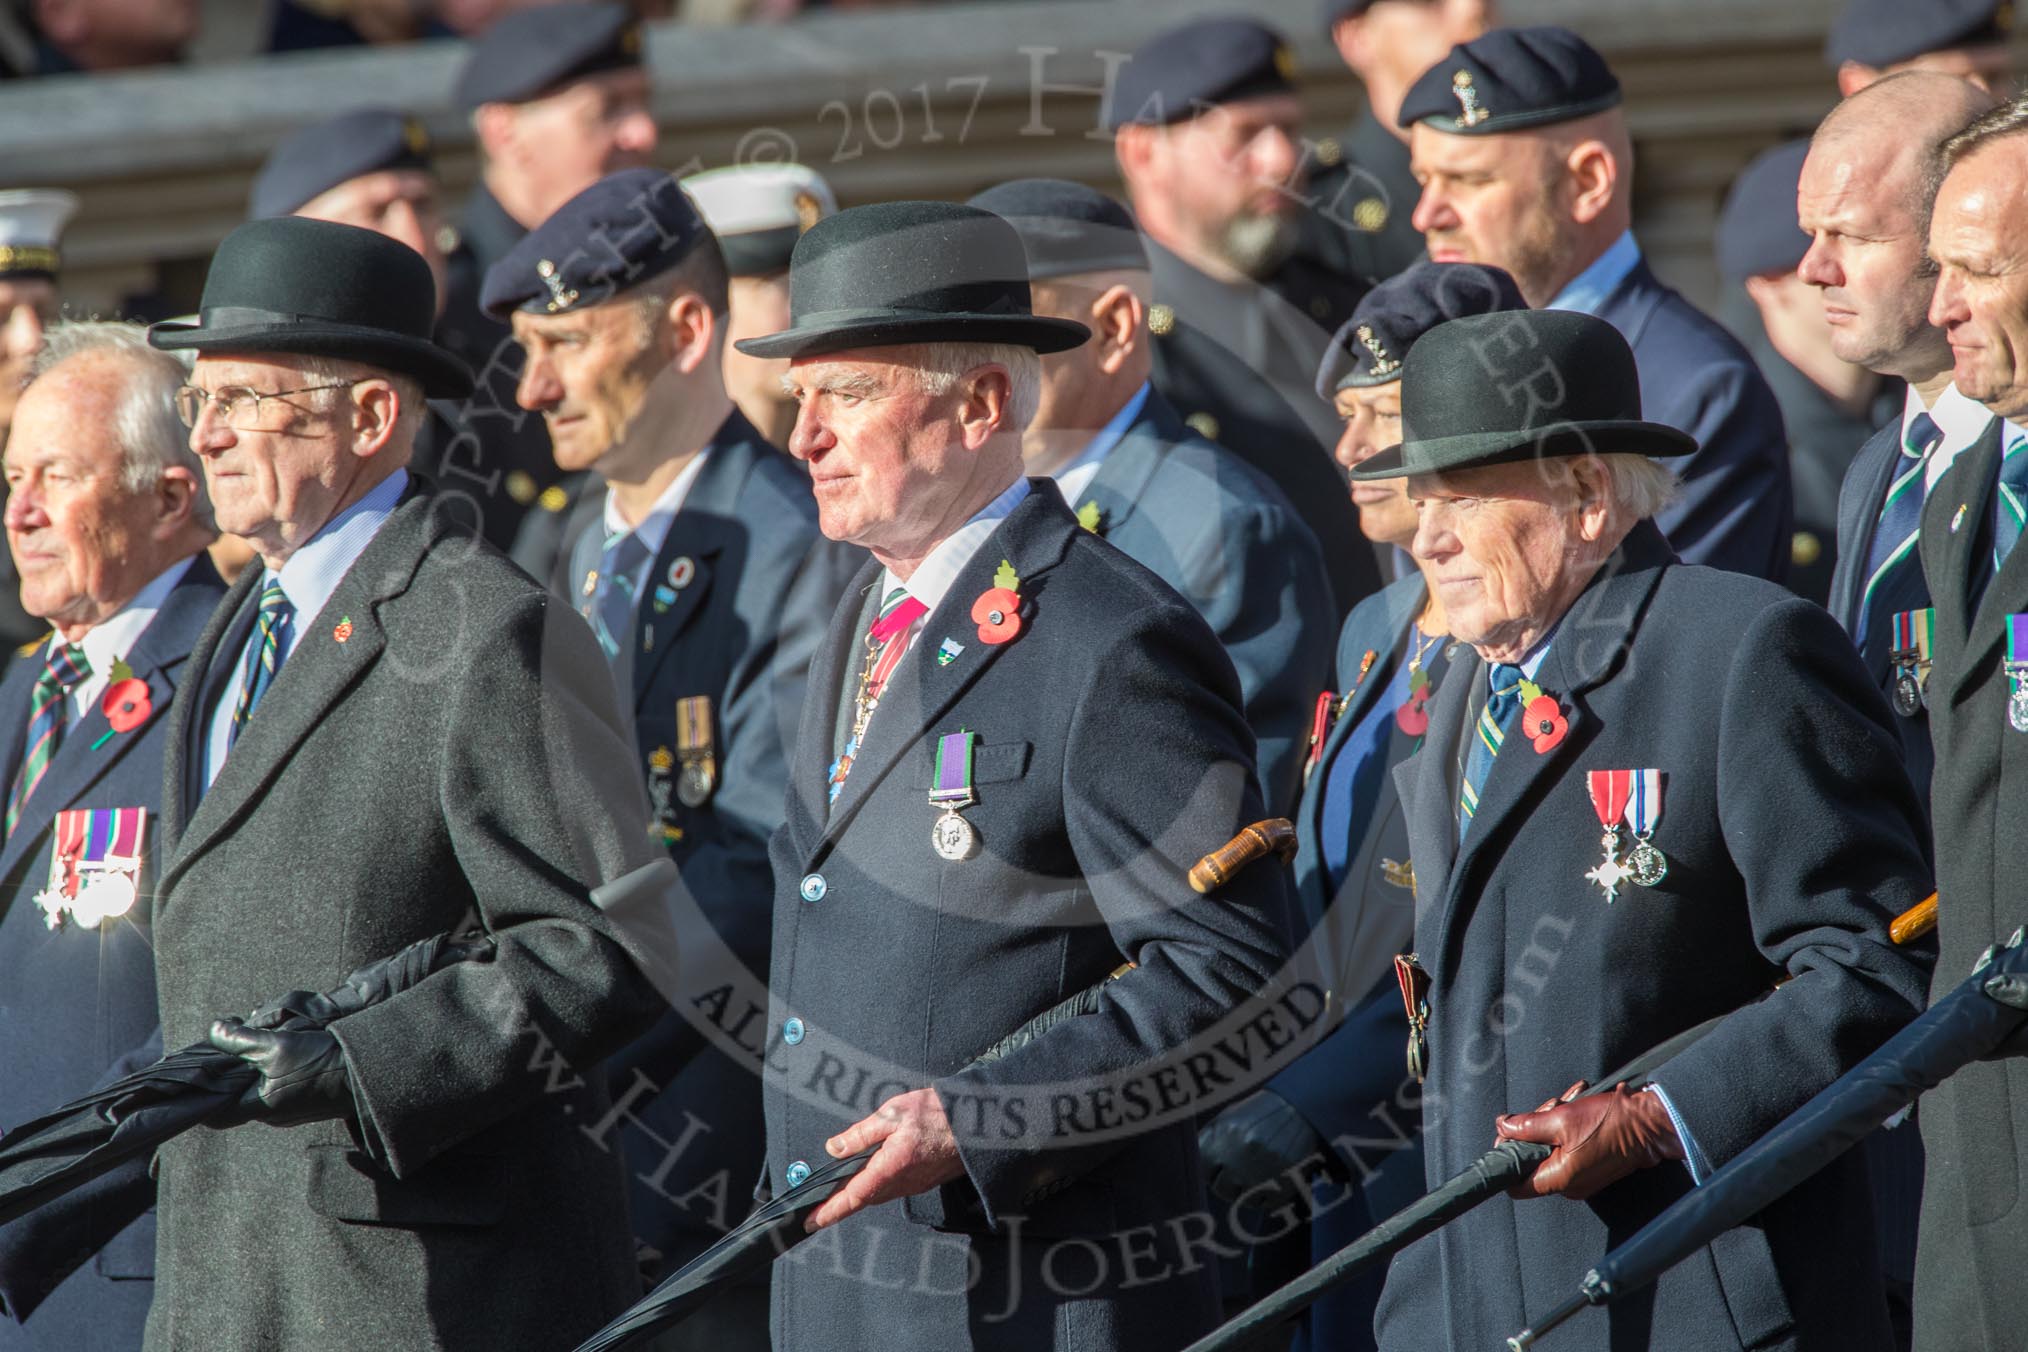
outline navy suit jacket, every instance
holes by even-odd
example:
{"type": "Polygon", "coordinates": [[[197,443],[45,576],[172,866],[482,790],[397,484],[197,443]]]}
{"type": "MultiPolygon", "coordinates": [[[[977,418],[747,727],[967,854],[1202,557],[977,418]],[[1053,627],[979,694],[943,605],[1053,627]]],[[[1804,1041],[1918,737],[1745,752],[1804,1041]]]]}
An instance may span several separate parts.
{"type": "MultiPolygon", "coordinates": [[[[810,661],[865,553],[823,539],[807,476],[735,411],[717,433],[654,562],[634,618],[631,721],[644,777],[651,755],[676,751],[678,701],[698,694],[710,699],[718,780],[709,800],[694,809],[668,799],[680,837],[667,844],[681,875],[678,936],[687,939],[707,928],[723,958],[758,977],[766,976],[773,887],[766,842],[783,818],[789,757],[802,709],[810,661]],[[655,590],[686,557],[691,579],[659,608],[655,590]]],[[[671,1010],[646,1034],[607,1063],[615,1107],[630,1119],[620,1135],[629,1162],[630,1212],[636,1235],[678,1267],[741,1219],[762,1157],[760,1087],[751,1068],[712,1048],[681,1011],[671,1010]]],[[[604,544],[599,492],[588,495],[593,515],[572,552],[572,579],[596,567],[604,544]]],[[[702,962],[685,966],[685,986],[704,993],[735,979],[738,972],[702,962]]]]}
{"type": "Polygon", "coordinates": [[[1298,793],[1313,696],[1324,680],[1329,659],[1328,636],[1336,608],[1315,538],[1279,488],[1264,475],[1186,427],[1176,410],[1159,392],[1150,388],[1145,407],[1094,476],[1086,499],[1100,509],[1098,531],[1106,540],[1160,576],[1192,603],[1219,637],[1239,676],[1246,717],[1255,734],[1264,801],[1270,814],[1288,813],[1298,793]]]}
{"type": "MultiPolygon", "coordinates": [[[[1711,1016],[1731,1016],[1654,1072],[1712,1167],[1720,1167],[1906,1023],[1924,1004],[1928,960],[1891,944],[1887,921],[1930,891],[1925,827],[1886,708],[1847,639],[1822,609],[1759,580],[1677,563],[1651,524],[1639,524],[1562,619],[1535,678],[1568,720],[1561,741],[1539,753],[1515,728],[1490,766],[1468,836],[1457,839],[1458,766],[1486,694],[1485,664],[1462,652],[1435,699],[1425,748],[1399,769],[1418,881],[1415,948],[1431,977],[1429,1050],[1423,1141],[1431,1187],[1465,1167],[1488,1147],[1497,1115],[1531,1108],[1579,1079],[1591,1079],[1711,1016]],[[1664,802],[1651,840],[1669,862],[1657,887],[1624,886],[1613,903],[1585,875],[1603,858],[1588,770],[1660,768],[1664,802]]],[[[1882,1350],[1890,1345],[1863,1160],[1849,1154],[1634,1297],[1559,1332],[1572,1351],[1633,1347],[1882,1350]]],[[[1634,1173],[1585,1202],[1497,1198],[1396,1257],[1378,1315],[1383,1349],[1498,1346],[1556,1293],[1576,1291],[1588,1264],[1692,1187],[1688,1168],[1671,1162],[1634,1173]]]]}
{"type": "MultiPolygon", "coordinates": [[[[1827,608],[1852,637],[1858,642],[1868,558],[1888,488],[1906,462],[1900,448],[1901,421],[1897,418],[1874,433],[1853,460],[1842,485],[1838,504],[1837,563],[1832,579],[1827,608]]],[[[1891,617],[1894,613],[1929,608],[1930,591],[1919,556],[1907,560],[1884,580],[1874,608],[1877,621],[1860,652],[1875,683],[1890,700],[1893,683],[1891,617]]],[[[1894,714],[1908,769],[1927,811],[1935,758],[1926,706],[1910,717],[1894,714]]]]}
{"type": "Polygon", "coordinates": [[[1683,481],[1678,498],[1654,519],[1682,560],[1785,582],[1792,554],[1793,493],[1784,428],[1778,403],[1768,384],[1739,342],[1675,291],[1661,283],[1644,262],[1638,262],[1597,311],[1626,337],[1636,357],[1644,417],[1686,431],[1699,443],[1696,452],[1662,461],[1683,481]]]}
{"type": "MultiPolygon", "coordinates": [[[[1209,896],[1193,895],[1184,872],[1262,812],[1233,668],[1200,615],[1152,573],[1079,526],[1048,480],[1040,480],[966,563],[891,676],[841,794],[826,808],[837,710],[861,655],[861,595],[879,579],[877,564],[862,571],[819,652],[793,767],[787,822],[771,843],[777,883],[765,1084],[770,1182],[775,1188],[825,1159],[824,1140],[900,1093],[933,1085],[951,1116],[964,1175],[924,1194],[866,1209],[820,1238],[841,1261],[774,1265],[774,1347],[780,1352],[849,1347],[1079,1349],[1179,1346],[1205,1331],[1216,1314],[1215,1279],[1200,1257],[1178,1257],[1174,1230],[1204,1205],[1194,1116],[1245,1088],[1237,1063],[1191,1045],[1235,1012],[1271,1015],[1286,1046],[1289,1019],[1263,990],[1285,957],[1286,893],[1280,869],[1255,865],[1209,896]],[[975,855],[953,862],[932,851],[934,763],[942,735],[974,732],[975,855]],[[1039,1268],[1053,1241],[1098,1242],[1126,1232],[1148,1260],[1050,1283],[1039,1268]],[[970,613],[1005,560],[1019,577],[1021,630],[1007,642],[986,643],[970,613]],[[1104,981],[1096,1013],[1063,1020],[988,1066],[973,1059],[1031,1018],[1104,981]]],[[[1258,1053],[1261,1039],[1233,1033],[1241,1061],[1258,1053]]]]}
{"type": "MultiPolygon", "coordinates": [[[[159,1035],[147,894],[160,881],[160,805],[168,710],[193,645],[226,589],[206,556],[199,553],[125,657],[135,675],[149,686],[150,714],[143,724],[93,747],[110,726],[97,706],[68,731],[0,853],[0,1128],[18,1123],[89,1091],[129,1052],[159,1035]],[[72,923],[52,932],[32,896],[48,882],[54,817],[60,809],[146,807],[142,896],[128,916],[88,930],[72,923]]],[[[87,1352],[138,1347],[152,1294],[154,1263],[154,1187],[143,1158],[0,1230],[0,1348],[87,1352]]],[[[11,786],[21,758],[32,686],[43,665],[43,641],[14,658],[0,684],[0,760],[11,786]]]]}

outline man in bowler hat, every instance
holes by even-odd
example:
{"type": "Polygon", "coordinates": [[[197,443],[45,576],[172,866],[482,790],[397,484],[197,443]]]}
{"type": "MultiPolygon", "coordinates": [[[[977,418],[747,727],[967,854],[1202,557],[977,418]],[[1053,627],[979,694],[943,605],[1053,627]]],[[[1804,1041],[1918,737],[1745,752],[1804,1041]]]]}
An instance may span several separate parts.
{"type": "Polygon", "coordinates": [[[1020,434],[1040,397],[1039,357],[1088,340],[1083,323],[1033,315],[1021,238],[1000,218],[971,206],[908,201],[847,210],[812,227],[793,254],[791,327],[746,343],[754,355],[788,357],[800,411],[790,450],[809,465],[822,530],[872,552],[819,649],[792,768],[788,821],[772,840],[776,898],[765,1092],[769,1191],[789,1190],[829,1159],[876,1147],[867,1166],[809,1218],[817,1236],[773,1272],[775,1348],[1115,1348],[1182,1345],[1216,1316],[1212,1271],[1178,1239],[1204,1218],[1193,1117],[1232,1085],[1231,1067],[1194,1082],[1179,1072],[1195,1038],[1247,1012],[1284,958],[1285,886],[1273,865],[1255,865],[1206,897],[1191,892],[1185,870],[1262,813],[1236,677],[1210,628],[1176,592],[1081,524],[1049,483],[1022,477],[1020,434]],[[990,1065],[973,1060],[1031,1018],[1103,983],[1094,1014],[1060,1021],[990,1065]]]}
{"type": "MultiPolygon", "coordinates": [[[[772,888],[766,841],[783,820],[790,751],[805,700],[809,664],[863,553],[822,539],[807,477],[736,409],[720,374],[728,301],[727,270],[716,240],[671,175],[638,168],[602,178],[535,230],[488,274],[488,311],[509,321],[525,354],[518,400],[548,421],[560,467],[595,474],[601,486],[580,519],[557,590],[588,620],[612,664],[650,802],[646,828],[682,871],[684,912],[722,944],[737,970],[698,973],[690,993],[607,1066],[630,1180],[630,1214],[636,1238],[661,1256],[648,1270],[655,1279],[693,1258],[740,1219],[762,1156],[760,1082],[748,1058],[706,1044],[690,1004],[744,975],[758,981],[767,971],[772,888]]],[[[766,1283],[734,1290],[684,1323],[667,1347],[767,1349],[766,1283]]]]}
{"type": "MultiPolygon", "coordinates": [[[[1492,1346],[1526,1322],[1524,1292],[1575,1290],[1588,1264],[1825,1087],[1922,1008],[1926,963],[1888,940],[1888,919],[1930,892],[1922,816],[1879,695],[1845,635],[1823,610],[1765,581],[1680,563],[1651,521],[1674,486],[1665,465],[1691,449],[1685,433],[1644,419],[1632,351],[1607,321],[1569,312],[1521,311],[1456,319],[1425,334],[1403,363],[1403,440],[1355,469],[1354,482],[1404,478],[1419,515],[1413,548],[1444,600],[1451,633],[1466,644],[1430,706],[1425,749],[1400,772],[1416,881],[1413,950],[1427,979],[1424,1157],[1432,1188],[1480,1156],[1491,1133],[1555,1148],[1528,1180],[1401,1254],[1390,1270],[1376,1320],[1381,1349],[1492,1346]],[[1718,1015],[1716,1028],[1654,1069],[1650,1088],[1584,1083],[1679,1032],[1718,1015]],[[1562,373],[1561,398],[1512,401],[1544,365],[1562,373]]],[[[1850,1155],[1662,1279],[1636,1313],[1576,1322],[1561,1334],[1577,1350],[1642,1342],[1686,1349],[1889,1347],[1864,1164],[1850,1155]]]]}
{"type": "Polygon", "coordinates": [[[251,539],[260,557],[226,596],[194,647],[169,723],[154,939],[164,1042],[172,1048],[207,1039],[262,1070],[242,1107],[248,1124],[185,1134],[158,1152],[158,1271],[146,1347],[434,1348],[570,1343],[638,1295],[618,1160],[582,1130],[608,1109],[598,1061],[645,1026],[656,1005],[635,939],[588,897],[650,857],[608,667],[585,625],[491,549],[444,522],[405,470],[425,397],[460,397],[471,372],[430,339],[435,302],[425,261],[374,231],[292,217],[243,224],[219,246],[196,321],[156,325],[153,343],[198,354],[180,404],[221,528],[251,539]],[[444,972],[314,1034],[271,1032],[235,1018],[291,990],[328,990],[353,969],[474,917],[497,945],[492,959],[444,972]]]}
{"type": "Polygon", "coordinates": [[[1531,307],[1596,314],[1618,328],[1635,351],[1645,408],[1654,419],[1689,434],[1695,444],[1669,465],[1682,487],[1655,522],[1684,560],[1785,581],[1792,547],[1792,494],[1783,424],[1773,393],[1737,340],[1653,275],[1631,228],[1634,163],[1618,79],[1595,50],[1567,28],[1499,29],[1457,47],[1419,79],[1404,98],[1398,120],[1409,131],[1412,164],[1424,191],[1414,214],[1434,261],[1472,261],[1500,267],[1512,275],[1531,307]]]}

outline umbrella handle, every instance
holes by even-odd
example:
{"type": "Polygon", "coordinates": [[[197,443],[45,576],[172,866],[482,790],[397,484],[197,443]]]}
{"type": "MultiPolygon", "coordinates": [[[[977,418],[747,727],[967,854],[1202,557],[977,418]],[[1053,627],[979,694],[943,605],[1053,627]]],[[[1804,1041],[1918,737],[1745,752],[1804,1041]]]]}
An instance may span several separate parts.
{"type": "Polygon", "coordinates": [[[1932,892],[1929,896],[1895,918],[1890,925],[1890,936],[1895,945],[1906,945],[1928,934],[1936,928],[1938,920],[1938,892],[1932,892]]]}
{"type": "Polygon", "coordinates": [[[1586,1295],[1582,1294],[1571,1298],[1553,1310],[1539,1322],[1506,1341],[1509,1352],[1525,1352],[1542,1338],[1582,1310],[1589,1307],[1590,1302],[1586,1295]]]}

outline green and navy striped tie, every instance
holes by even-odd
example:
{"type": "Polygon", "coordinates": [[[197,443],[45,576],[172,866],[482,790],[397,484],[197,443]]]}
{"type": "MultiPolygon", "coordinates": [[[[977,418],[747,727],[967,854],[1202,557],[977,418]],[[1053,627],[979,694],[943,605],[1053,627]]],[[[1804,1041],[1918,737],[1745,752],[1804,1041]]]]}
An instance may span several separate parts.
{"type": "Polygon", "coordinates": [[[287,654],[293,609],[277,578],[269,578],[259,597],[256,630],[246,656],[241,686],[228,735],[228,750],[242,732],[275,677],[287,654]]]}
{"type": "Polygon", "coordinates": [[[1866,575],[1859,614],[1858,647],[1867,648],[1867,640],[1889,616],[1875,614],[1875,599],[1885,579],[1913,557],[1919,538],[1929,459],[1944,437],[1941,428],[1928,413],[1919,413],[1909,421],[1903,441],[1898,471],[1884,498],[1868,554],[1866,575]]]}
{"type": "Polygon", "coordinates": [[[1996,574],[2023,533],[2024,503],[2028,503],[2028,438],[2016,435],[2006,446],[1996,489],[1993,542],[1993,565],[1996,574]]]}
{"type": "Polygon", "coordinates": [[[5,832],[10,837],[28,799],[39,784],[61,742],[66,727],[69,690],[89,677],[92,669],[81,646],[72,644],[45,655],[45,670],[37,675],[32,693],[26,749],[5,809],[5,832]]]}
{"type": "Polygon", "coordinates": [[[1479,803],[1479,792],[1504,741],[1506,732],[1520,706],[1520,686],[1524,673],[1518,665],[1494,664],[1491,674],[1491,693],[1476,724],[1467,754],[1459,801],[1459,839],[1463,842],[1479,803]]]}
{"type": "Polygon", "coordinates": [[[610,535],[605,542],[592,592],[581,603],[580,612],[590,623],[601,648],[610,662],[617,663],[630,638],[638,583],[635,575],[649,556],[648,548],[636,532],[628,530],[610,535]]]}

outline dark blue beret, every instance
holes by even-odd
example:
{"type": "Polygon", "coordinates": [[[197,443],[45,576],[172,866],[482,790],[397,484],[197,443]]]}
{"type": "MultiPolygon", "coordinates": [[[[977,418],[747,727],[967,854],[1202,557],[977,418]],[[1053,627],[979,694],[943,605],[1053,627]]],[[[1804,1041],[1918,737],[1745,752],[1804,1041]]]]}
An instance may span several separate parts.
{"type": "Polygon", "coordinates": [[[1600,54],[1574,32],[1557,26],[1494,30],[1459,46],[1417,80],[1403,100],[1398,120],[1404,130],[1422,121],[1440,131],[1458,134],[1493,134],[1577,120],[1618,105],[1622,100],[1621,85],[1600,54]]]}
{"type": "Polygon", "coordinates": [[[632,168],[611,173],[564,204],[485,273],[480,302],[487,314],[503,319],[516,309],[537,314],[558,313],[601,303],[680,264],[710,232],[674,176],[655,168],[632,168]]]}
{"type": "Polygon", "coordinates": [[[1338,330],[1318,372],[1316,390],[1328,403],[1339,389],[1380,385],[1400,380],[1403,360],[1416,342],[1433,328],[1455,318],[1529,308],[1510,275],[1502,269],[1481,264],[1422,261],[1374,287],[1362,298],[1349,320],[1338,330]]]}
{"type": "Polygon", "coordinates": [[[1797,197],[1799,179],[1810,144],[1805,138],[1770,149],[1749,162],[1729,189],[1717,223],[1715,242],[1719,271],[1728,282],[1741,285],[1748,277],[1794,271],[1812,241],[1798,224],[1797,197]]]}
{"type": "Polygon", "coordinates": [[[571,81],[610,70],[641,67],[643,42],[639,21],[627,5],[607,2],[585,3],[565,0],[508,14],[473,41],[454,90],[454,101],[467,111],[489,102],[520,102],[537,98],[571,81]]]}
{"type": "Polygon", "coordinates": [[[395,169],[431,170],[430,139],[419,122],[387,109],[357,110],[302,129],[287,137],[272,151],[253,181],[248,204],[249,219],[287,216],[326,191],[360,175],[395,169]]]}
{"type": "Polygon", "coordinates": [[[1163,125],[1183,120],[1215,104],[1263,95],[1292,92],[1294,65],[1285,40],[1273,30],[1249,18],[1221,17],[1198,20],[1160,35],[1141,46],[1117,72],[1104,123],[1110,131],[1126,125],[1163,125]]]}
{"type": "Polygon", "coordinates": [[[2012,4],[2001,0],[1850,0],[1831,27],[1823,54],[1833,68],[1848,60],[1876,68],[1897,64],[1931,52],[1950,48],[2004,43],[2012,26],[2012,4]]]}
{"type": "Polygon", "coordinates": [[[1151,264],[1131,213],[1114,199],[1087,186],[1064,180],[1033,178],[1003,183],[969,198],[969,205],[990,211],[1012,224],[1021,238],[1031,281],[1066,275],[1120,269],[1147,270],[1151,264]]]}
{"type": "Polygon", "coordinates": [[[1372,6],[1375,0],[1320,0],[1320,18],[1326,33],[1342,20],[1359,16],[1372,6]]]}

